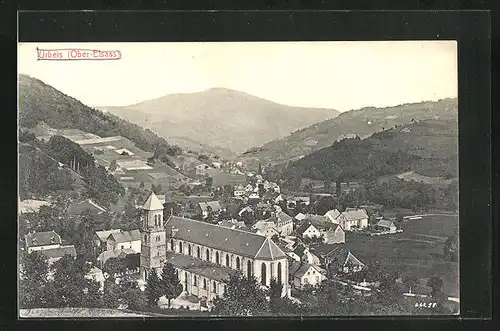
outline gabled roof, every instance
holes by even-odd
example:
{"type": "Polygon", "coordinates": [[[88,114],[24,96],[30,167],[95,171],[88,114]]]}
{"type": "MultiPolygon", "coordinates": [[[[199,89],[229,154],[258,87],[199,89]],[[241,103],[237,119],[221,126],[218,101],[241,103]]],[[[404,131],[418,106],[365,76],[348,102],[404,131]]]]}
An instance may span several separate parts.
{"type": "Polygon", "coordinates": [[[274,241],[269,238],[266,238],[266,240],[258,252],[255,258],[257,259],[272,260],[287,258],[286,254],[278,247],[274,241]]]}
{"type": "Polygon", "coordinates": [[[312,214],[306,214],[305,220],[309,222],[313,225],[318,229],[321,228],[325,229],[330,227],[333,223],[327,218],[325,216],[312,214]]]}
{"type": "Polygon", "coordinates": [[[156,210],[163,210],[164,208],[163,204],[161,202],[155,194],[156,193],[152,192],[151,193],[144,204],[142,208],[143,210],[147,210],[151,211],[156,210]]]}
{"type": "Polygon", "coordinates": [[[215,212],[220,211],[222,208],[219,202],[220,201],[209,201],[207,202],[201,202],[200,201],[199,206],[203,212],[207,212],[208,211],[208,207],[210,207],[214,213],[215,212]]]}
{"type": "Polygon", "coordinates": [[[106,251],[102,252],[97,258],[97,260],[105,264],[107,260],[111,258],[125,258],[127,255],[132,254],[136,254],[138,253],[134,250],[130,248],[127,248],[122,250],[106,251]]]}
{"type": "Polygon", "coordinates": [[[377,226],[391,228],[389,227],[394,227],[395,225],[393,221],[387,220],[383,220],[383,219],[376,223],[377,226]]]}
{"type": "Polygon", "coordinates": [[[364,264],[358,259],[347,249],[341,244],[323,244],[310,248],[314,254],[326,257],[331,260],[332,265],[338,269],[343,268],[345,264],[349,262],[359,266],[364,266],[364,264]]]}
{"type": "Polygon", "coordinates": [[[300,257],[302,257],[303,254],[306,249],[306,247],[302,244],[298,245],[293,251],[294,253],[300,257]]]}
{"type": "Polygon", "coordinates": [[[133,241],[137,241],[141,240],[140,230],[131,230],[129,231],[125,231],[115,232],[111,233],[108,237],[115,241],[116,243],[120,243],[133,241]]]}
{"type": "Polygon", "coordinates": [[[101,242],[105,242],[111,233],[120,233],[121,231],[121,229],[110,229],[112,230],[96,231],[96,234],[101,242]]]}
{"type": "Polygon", "coordinates": [[[289,272],[291,276],[300,278],[304,276],[307,272],[311,270],[311,268],[315,270],[317,272],[322,274],[324,271],[323,269],[317,266],[311,264],[299,262],[294,262],[290,265],[289,270],[289,272]]]}
{"type": "Polygon", "coordinates": [[[341,214],[337,209],[333,209],[333,210],[328,211],[324,216],[331,220],[331,221],[336,220],[339,215],[341,214]]]}
{"type": "Polygon", "coordinates": [[[270,244],[270,249],[264,247],[266,242],[270,239],[254,233],[237,229],[232,229],[217,225],[176,216],[172,216],[165,222],[165,227],[167,231],[167,236],[172,236],[171,229],[176,229],[173,238],[179,239],[194,243],[228,252],[232,252],[246,257],[268,259],[275,259],[285,255],[274,243],[270,244]]]}
{"type": "Polygon", "coordinates": [[[54,231],[48,231],[46,232],[30,233],[26,235],[25,236],[26,247],[32,247],[62,244],[61,236],[54,231]]]}
{"type": "Polygon", "coordinates": [[[353,210],[350,208],[349,208],[341,214],[349,221],[351,220],[355,220],[368,219],[368,216],[365,210],[363,209],[353,210]]]}
{"type": "Polygon", "coordinates": [[[262,220],[254,223],[252,226],[253,229],[257,229],[263,231],[267,230],[269,228],[275,228],[276,224],[274,222],[266,220],[262,220]]]}
{"type": "Polygon", "coordinates": [[[75,245],[70,245],[66,246],[62,246],[57,248],[42,250],[40,252],[49,259],[61,258],[65,255],[69,255],[75,257],[76,257],[76,250],[74,246],[75,245]]]}
{"type": "Polygon", "coordinates": [[[298,220],[304,220],[306,217],[306,215],[302,213],[298,213],[294,218],[298,220]]]}
{"type": "Polygon", "coordinates": [[[309,221],[305,221],[296,229],[296,233],[299,235],[302,235],[305,231],[311,227],[311,226],[317,230],[315,226],[310,222],[309,221]]]}

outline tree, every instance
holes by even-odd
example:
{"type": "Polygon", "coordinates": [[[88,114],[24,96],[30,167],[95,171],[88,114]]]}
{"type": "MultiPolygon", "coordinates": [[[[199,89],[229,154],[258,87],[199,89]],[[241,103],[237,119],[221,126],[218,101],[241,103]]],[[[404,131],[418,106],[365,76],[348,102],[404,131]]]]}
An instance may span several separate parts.
{"type": "Polygon", "coordinates": [[[168,302],[168,308],[172,307],[171,306],[171,300],[176,298],[182,293],[183,289],[182,285],[178,277],[178,273],[171,263],[165,263],[162,269],[162,273],[160,278],[160,282],[161,292],[167,298],[168,302]]]}
{"type": "Polygon", "coordinates": [[[156,184],[151,184],[151,190],[157,195],[161,194],[162,189],[161,184],[155,185],[156,184]]]}
{"type": "Polygon", "coordinates": [[[30,254],[23,254],[21,261],[21,273],[19,289],[20,303],[21,308],[35,308],[46,307],[47,303],[47,296],[45,292],[48,282],[47,277],[49,270],[47,259],[43,254],[37,251],[35,251],[30,254]]]}
{"type": "Polygon", "coordinates": [[[87,211],[84,211],[80,217],[80,222],[77,227],[74,237],[75,248],[78,256],[82,258],[86,261],[95,261],[97,253],[95,248],[93,244],[94,240],[94,236],[96,231],[95,222],[95,215],[94,215],[87,211]]]}
{"type": "Polygon", "coordinates": [[[139,188],[142,190],[144,190],[145,186],[144,182],[142,180],[139,185],[139,188]]]}
{"type": "Polygon", "coordinates": [[[150,307],[153,307],[157,305],[159,299],[162,295],[162,290],[160,282],[160,278],[158,276],[157,272],[154,270],[152,270],[147,280],[146,287],[146,294],[147,302],[150,307]]]}
{"type": "Polygon", "coordinates": [[[109,167],[109,171],[113,172],[114,171],[117,169],[117,164],[116,160],[112,160],[109,167]]]}
{"type": "Polygon", "coordinates": [[[277,244],[279,244],[279,236],[276,234],[271,237],[272,241],[276,243],[277,244]]]}
{"type": "Polygon", "coordinates": [[[148,302],[147,293],[142,292],[139,288],[128,288],[123,294],[124,300],[127,304],[128,305],[128,309],[135,310],[144,310],[148,306],[148,302]]]}
{"type": "Polygon", "coordinates": [[[213,183],[213,178],[211,177],[207,177],[205,181],[205,187],[209,190],[211,190],[213,183]]]}
{"type": "Polygon", "coordinates": [[[98,290],[100,285],[96,282],[85,277],[90,270],[90,265],[80,258],[76,259],[69,255],[65,255],[54,264],[55,270],[53,285],[53,300],[54,307],[97,307],[101,305],[102,298],[98,290]]]}
{"type": "Polygon", "coordinates": [[[451,261],[457,261],[458,257],[458,236],[457,229],[454,229],[454,230],[451,236],[449,236],[445,242],[443,249],[443,254],[445,258],[451,261]]]}
{"type": "Polygon", "coordinates": [[[103,306],[105,307],[115,309],[119,307],[119,302],[121,298],[122,294],[122,292],[120,288],[120,285],[116,284],[114,278],[110,278],[104,280],[103,306]]]}
{"type": "Polygon", "coordinates": [[[213,307],[212,312],[217,315],[226,316],[254,316],[265,315],[268,311],[268,304],[266,298],[266,293],[254,277],[247,278],[238,273],[231,275],[225,291],[222,297],[219,297],[213,300],[213,307]]]}
{"type": "Polygon", "coordinates": [[[116,274],[120,274],[124,273],[127,269],[124,259],[114,258],[109,258],[105,263],[103,269],[103,271],[107,273],[110,277],[114,279],[116,274]]]}
{"type": "Polygon", "coordinates": [[[434,276],[430,278],[427,283],[427,286],[431,288],[431,296],[434,297],[438,297],[441,293],[442,295],[443,287],[443,283],[442,279],[436,276],[434,276]]]}
{"type": "Polygon", "coordinates": [[[181,211],[181,206],[176,202],[171,201],[167,201],[164,205],[165,209],[166,217],[168,217],[171,215],[178,216],[181,211]]]}
{"type": "Polygon", "coordinates": [[[258,168],[258,174],[261,175],[262,175],[262,166],[260,162],[259,161],[258,168]]]}

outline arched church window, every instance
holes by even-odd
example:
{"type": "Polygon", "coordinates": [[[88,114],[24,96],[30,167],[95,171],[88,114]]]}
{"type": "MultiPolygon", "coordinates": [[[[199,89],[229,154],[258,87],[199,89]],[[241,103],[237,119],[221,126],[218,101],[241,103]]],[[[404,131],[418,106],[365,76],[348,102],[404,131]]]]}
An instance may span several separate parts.
{"type": "Polygon", "coordinates": [[[230,265],[230,259],[228,254],[226,254],[226,266],[229,267],[230,265]]]}
{"type": "Polygon", "coordinates": [[[240,268],[240,258],[238,257],[236,257],[236,269],[239,270],[240,268]]]}
{"type": "Polygon", "coordinates": [[[197,258],[201,259],[201,251],[200,247],[197,247],[197,258]]]}
{"type": "Polygon", "coordinates": [[[181,253],[182,255],[183,251],[183,247],[182,242],[179,242],[179,253],[181,253]]]}
{"type": "Polygon", "coordinates": [[[174,241],[175,240],[171,239],[171,246],[170,244],[171,251],[175,251],[174,246],[174,241]]]}
{"type": "Polygon", "coordinates": [[[262,263],[261,266],[261,281],[262,285],[266,286],[266,267],[265,263],[262,263]]]}

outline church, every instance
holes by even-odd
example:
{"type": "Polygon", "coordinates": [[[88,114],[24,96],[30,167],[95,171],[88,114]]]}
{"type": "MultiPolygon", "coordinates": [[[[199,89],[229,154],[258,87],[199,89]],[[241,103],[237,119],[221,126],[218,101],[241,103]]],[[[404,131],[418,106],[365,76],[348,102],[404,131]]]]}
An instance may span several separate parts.
{"type": "Polygon", "coordinates": [[[290,291],[288,280],[289,268],[287,256],[271,239],[254,233],[175,216],[170,216],[166,221],[163,217],[163,205],[153,192],[143,206],[141,234],[141,247],[140,268],[141,276],[145,281],[153,270],[159,273],[165,262],[171,263],[178,271],[178,275],[185,293],[193,295],[208,303],[218,296],[222,296],[232,273],[240,272],[247,277],[255,277],[263,286],[268,287],[272,278],[283,284],[283,295],[289,295],[290,291]]]}

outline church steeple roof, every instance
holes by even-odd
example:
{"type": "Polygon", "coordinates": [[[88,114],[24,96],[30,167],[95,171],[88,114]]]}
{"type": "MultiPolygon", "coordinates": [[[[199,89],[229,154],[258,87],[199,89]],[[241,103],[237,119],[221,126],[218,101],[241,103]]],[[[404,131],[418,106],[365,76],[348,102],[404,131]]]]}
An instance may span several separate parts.
{"type": "Polygon", "coordinates": [[[155,192],[151,192],[151,193],[144,204],[142,208],[143,210],[147,210],[151,211],[156,210],[163,210],[164,208],[163,204],[161,202],[154,193],[155,192]]]}

